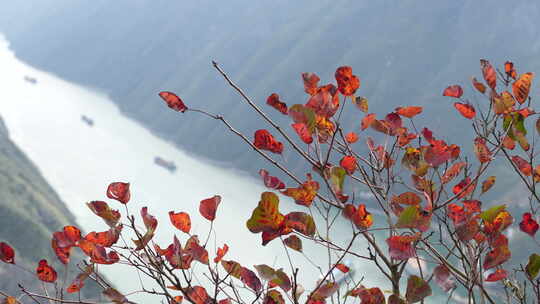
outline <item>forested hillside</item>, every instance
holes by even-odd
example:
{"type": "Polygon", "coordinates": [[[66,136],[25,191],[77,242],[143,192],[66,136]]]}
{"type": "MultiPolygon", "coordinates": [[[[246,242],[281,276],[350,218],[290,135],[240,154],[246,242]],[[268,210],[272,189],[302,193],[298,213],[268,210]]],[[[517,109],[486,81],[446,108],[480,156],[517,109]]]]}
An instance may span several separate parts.
{"type": "MultiPolygon", "coordinates": [[[[51,248],[52,233],[62,229],[63,225],[75,225],[75,218],[30,160],[13,144],[9,137],[8,130],[0,117],[0,241],[4,241],[13,246],[16,252],[15,262],[33,272],[37,266],[37,262],[43,258],[47,258],[60,270],[64,269],[58,261],[51,248]]],[[[0,290],[13,295],[21,294],[17,284],[22,282],[25,286],[36,290],[41,289],[40,285],[30,274],[20,271],[13,271],[9,268],[17,267],[2,263],[0,270],[0,290]],[[13,279],[5,279],[9,275],[13,279]]],[[[96,298],[98,294],[96,287],[89,281],[90,287],[82,292],[90,298],[96,298]]],[[[74,252],[73,263],[80,261],[82,256],[80,253],[74,252]]],[[[78,271],[75,264],[71,264],[72,276],[78,271]]]]}

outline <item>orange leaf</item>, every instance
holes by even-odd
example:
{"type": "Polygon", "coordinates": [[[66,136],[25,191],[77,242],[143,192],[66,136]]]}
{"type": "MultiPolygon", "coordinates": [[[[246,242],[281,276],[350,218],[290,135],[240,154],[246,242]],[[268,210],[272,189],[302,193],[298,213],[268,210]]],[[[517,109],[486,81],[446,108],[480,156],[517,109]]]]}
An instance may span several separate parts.
{"type": "Polygon", "coordinates": [[[229,248],[227,244],[224,244],[222,248],[218,248],[216,256],[214,259],[214,263],[219,263],[225,255],[228,252],[229,248]]]}
{"type": "Polygon", "coordinates": [[[478,81],[477,80],[477,79],[473,77],[471,80],[473,85],[480,93],[484,94],[486,90],[486,88],[484,84],[478,81]]]}
{"type": "Polygon", "coordinates": [[[496,180],[496,176],[489,176],[482,184],[482,194],[486,192],[495,184],[496,180]]]}
{"type": "Polygon", "coordinates": [[[395,109],[396,113],[400,115],[408,118],[412,118],[417,115],[423,112],[423,108],[419,106],[408,106],[406,107],[399,107],[395,109]]]}
{"type": "Polygon", "coordinates": [[[510,78],[516,79],[517,75],[516,68],[515,70],[514,65],[512,62],[508,61],[506,61],[504,66],[505,68],[505,72],[508,77],[512,77],[510,78]]]}
{"type": "Polygon", "coordinates": [[[172,211],[169,212],[169,217],[172,224],[178,229],[184,232],[189,234],[191,227],[191,222],[189,214],[184,212],[175,213],[172,211]]]}
{"type": "Polygon", "coordinates": [[[475,117],[476,113],[476,112],[473,106],[469,104],[456,102],[455,104],[454,102],[454,107],[459,111],[461,115],[468,119],[471,119],[475,117]]]}
{"type": "Polygon", "coordinates": [[[443,92],[443,96],[453,97],[456,98],[460,98],[463,94],[463,89],[458,85],[450,85],[452,86],[448,86],[443,92]]]}
{"type": "Polygon", "coordinates": [[[353,132],[350,132],[345,136],[345,140],[350,144],[357,142],[359,138],[357,134],[353,132]]]}
{"type": "Polygon", "coordinates": [[[165,91],[159,92],[159,96],[165,101],[169,108],[174,109],[172,110],[178,111],[183,113],[188,109],[180,98],[175,94],[171,92],[165,91]]]}
{"type": "Polygon", "coordinates": [[[368,128],[376,119],[376,115],[373,113],[369,114],[368,114],[362,119],[361,124],[361,130],[364,130],[368,128]]]}
{"type": "Polygon", "coordinates": [[[504,148],[511,150],[513,150],[515,147],[515,142],[511,137],[507,136],[505,136],[502,143],[504,148]]]}
{"type": "Polygon", "coordinates": [[[488,85],[491,89],[495,90],[496,84],[496,78],[497,78],[495,69],[493,67],[487,60],[481,58],[480,62],[482,73],[485,80],[488,85]]]}
{"type": "Polygon", "coordinates": [[[526,100],[529,95],[532,80],[534,77],[534,73],[529,72],[521,75],[520,76],[513,84],[512,87],[513,93],[517,101],[521,104],[523,104],[526,100]]]}
{"type": "Polygon", "coordinates": [[[515,155],[517,156],[513,156],[512,159],[513,162],[520,171],[522,173],[526,176],[530,176],[532,173],[532,168],[531,164],[519,156],[515,155]]]}
{"type": "Polygon", "coordinates": [[[393,196],[391,200],[392,200],[393,203],[397,203],[407,205],[417,205],[421,203],[421,199],[418,195],[413,192],[405,192],[397,196],[393,196]]]}

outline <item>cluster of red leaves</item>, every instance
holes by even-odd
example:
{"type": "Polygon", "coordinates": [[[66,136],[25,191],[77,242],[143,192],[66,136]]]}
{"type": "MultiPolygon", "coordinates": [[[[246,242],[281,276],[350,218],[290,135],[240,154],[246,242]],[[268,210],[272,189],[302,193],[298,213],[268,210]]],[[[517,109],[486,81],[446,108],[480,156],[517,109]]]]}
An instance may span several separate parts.
{"type": "Polygon", "coordinates": [[[254,135],[254,143],[253,143],[256,148],[263,150],[267,150],[274,153],[279,154],[283,153],[283,144],[275,139],[272,134],[271,135],[269,131],[262,129],[261,130],[257,130],[254,135]]]}
{"type": "Polygon", "coordinates": [[[358,207],[351,204],[346,204],[343,209],[342,213],[344,217],[352,221],[357,228],[361,230],[365,230],[372,226],[373,222],[372,215],[366,210],[366,206],[363,204],[359,204],[358,207]]]}

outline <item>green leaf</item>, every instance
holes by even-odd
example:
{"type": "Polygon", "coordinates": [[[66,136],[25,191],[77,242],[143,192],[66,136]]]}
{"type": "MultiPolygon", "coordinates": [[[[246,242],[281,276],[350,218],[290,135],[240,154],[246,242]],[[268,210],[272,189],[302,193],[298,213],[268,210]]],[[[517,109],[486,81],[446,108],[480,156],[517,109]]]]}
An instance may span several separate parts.
{"type": "Polygon", "coordinates": [[[277,290],[276,290],[273,289],[268,291],[263,302],[263,303],[280,304],[285,304],[284,298],[282,297],[281,293],[277,290]]]}
{"type": "Polygon", "coordinates": [[[285,245],[290,248],[299,252],[302,252],[302,243],[301,239],[297,236],[296,235],[292,235],[283,240],[284,241],[285,245]]]}
{"type": "Polygon", "coordinates": [[[503,126],[504,130],[508,130],[508,135],[511,139],[516,140],[516,135],[515,137],[514,131],[518,131],[522,133],[524,137],[527,133],[527,131],[524,124],[524,118],[521,114],[517,113],[513,113],[515,114],[505,116],[503,122],[503,126]],[[511,129],[507,129],[509,128],[511,123],[512,123],[511,129]]]}
{"type": "Polygon", "coordinates": [[[407,284],[406,298],[409,303],[414,303],[422,301],[423,299],[432,294],[432,290],[428,283],[421,278],[415,275],[411,275],[408,279],[407,284]]]}
{"type": "Polygon", "coordinates": [[[289,115],[293,120],[296,123],[305,123],[308,128],[308,130],[312,133],[314,132],[315,128],[316,121],[315,120],[315,113],[312,109],[300,104],[296,104],[292,106],[291,106],[288,111],[289,115]]]}
{"type": "Polygon", "coordinates": [[[263,264],[259,265],[254,265],[254,267],[261,278],[264,280],[270,281],[271,280],[275,277],[276,273],[276,271],[271,267],[267,265],[263,264]]]}
{"type": "Polygon", "coordinates": [[[484,221],[489,222],[493,222],[493,221],[497,216],[500,212],[505,211],[506,207],[506,205],[498,205],[500,206],[495,206],[481,213],[480,216],[484,221]]]}
{"type": "Polygon", "coordinates": [[[285,216],[285,226],[291,228],[296,231],[304,235],[308,236],[312,236],[316,233],[316,228],[315,223],[311,215],[303,212],[291,212],[285,216]]]}
{"type": "Polygon", "coordinates": [[[221,263],[222,267],[226,270],[227,273],[234,277],[238,279],[240,279],[241,275],[242,266],[238,263],[234,261],[228,261],[222,260],[221,263]]]}
{"type": "Polygon", "coordinates": [[[417,225],[419,220],[419,209],[418,205],[411,205],[403,210],[400,215],[396,224],[397,229],[398,228],[416,228],[417,225]]]}
{"type": "Polygon", "coordinates": [[[292,287],[292,285],[289,276],[281,269],[280,269],[275,272],[275,277],[270,282],[277,285],[281,288],[286,292],[288,292],[292,287]]]}
{"type": "Polygon", "coordinates": [[[333,190],[338,194],[342,193],[345,176],[347,175],[345,169],[339,166],[333,166],[330,170],[330,183],[333,190]]]}
{"type": "Polygon", "coordinates": [[[535,279],[538,274],[540,270],[540,255],[536,254],[531,254],[529,257],[529,261],[527,265],[526,266],[526,272],[528,276],[532,279],[535,279]]]}
{"type": "Polygon", "coordinates": [[[261,199],[259,202],[258,207],[253,210],[251,218],[247,222],[247,227],[251,232],[255,233],[267,231],[270,232],[278,230],[280,225],[283,220],[283,215],[279,213],[279,199],[277,195],[271,192],[265,192],[261,194],[261,199]]]}
{"type": "Polygon", "coordinates": [[[368,99],[365,97],[360,96],[354,98],[354,102],[356,105],[362,112],[367,113],[369,108],[368,99]]]}

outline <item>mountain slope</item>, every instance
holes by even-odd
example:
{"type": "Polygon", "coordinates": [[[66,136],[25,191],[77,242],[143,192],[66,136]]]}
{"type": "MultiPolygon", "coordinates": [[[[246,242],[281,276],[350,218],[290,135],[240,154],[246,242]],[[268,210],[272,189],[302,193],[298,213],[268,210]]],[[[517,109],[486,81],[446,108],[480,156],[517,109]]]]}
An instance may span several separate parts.
{"type": "MultiPolygon", "coordinates": [[[[51,248],[52,233],[61,229],[66,225],[75,225],[75,218],[67,208],[52,188],[48,184],[34,165],[13,143],[9,138],[8,131],[0,117],[0,241],[4,241],[13,246],[16,252],[15,262],[34,272],[38,260],[44,258],[48,259],[61,274],[63,268],[56,258],[51,248]]],[[[13,266],[2,263],[0,267],[0,277],[5,278],[9,276],[10,280],[0,279],[0,290],[13,295],[18,295],[20,291],[16,284],[22,283],[31,290],[40,290],[41,286],[36,279],[13,266]]],[[[90,282],[83,292],[84,296],[96,298],[98,294],[96,286],[90,282]]],[[[72,261],[81,261],[82,254],[75,253],[72,261]]]]}

